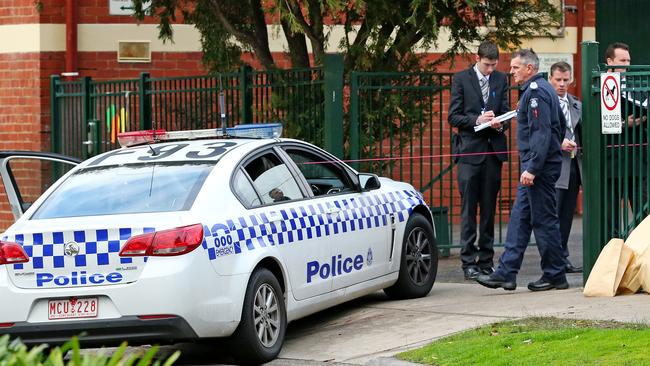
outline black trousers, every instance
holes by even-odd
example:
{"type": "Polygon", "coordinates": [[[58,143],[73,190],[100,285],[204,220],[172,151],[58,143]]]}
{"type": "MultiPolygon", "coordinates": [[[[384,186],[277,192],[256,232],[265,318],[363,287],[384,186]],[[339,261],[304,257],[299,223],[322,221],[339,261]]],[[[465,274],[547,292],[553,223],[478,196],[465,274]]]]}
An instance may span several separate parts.
{"type": "Polygon", "coordinates": [[[572,159],[570,170],[569,184],[567,189],[556,189],[556,193],[561,237],[562,254],[566,264],[569,263],[568,257],[569,257],[568,243],[569,235],[571,230],[573,218],[577,202],[577,199],[581,182],[577,160],[578,159],[572,159]]]}
{"type": "Polygon", "coordinates": [[[484,161],[478,165],[459,163],[458,170],[458,182],[461,198],[461,243],[462,247],[460,253],[463,269],[474,266],[481,268],[493,267],[494,222],[496,202],[501,183],[501,174],[502,162],[492,155],[488,155],[484,161]],[[478,206],[480,209],[478,249],[475,245],[477,237],[477,227],[476,218],[478,206]]]}

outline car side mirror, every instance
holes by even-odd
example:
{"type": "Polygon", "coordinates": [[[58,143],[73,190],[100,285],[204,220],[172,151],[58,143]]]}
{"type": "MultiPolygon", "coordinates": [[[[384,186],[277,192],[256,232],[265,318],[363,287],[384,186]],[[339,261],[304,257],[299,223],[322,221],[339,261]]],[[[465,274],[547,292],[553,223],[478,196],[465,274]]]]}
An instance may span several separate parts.
{"type": "Polygon", "coordinates": [[[21,205],[23,212],[27,211],[31,206],[32,206],[33,202],[23,202],[21,205]]]}
{"type": "Polygon", "coordinates": [[[375,190],[380,188],[381,184],[377,175],[369,173],[360,173],[358,176],[361,188],[365,191],[375,190]]]}

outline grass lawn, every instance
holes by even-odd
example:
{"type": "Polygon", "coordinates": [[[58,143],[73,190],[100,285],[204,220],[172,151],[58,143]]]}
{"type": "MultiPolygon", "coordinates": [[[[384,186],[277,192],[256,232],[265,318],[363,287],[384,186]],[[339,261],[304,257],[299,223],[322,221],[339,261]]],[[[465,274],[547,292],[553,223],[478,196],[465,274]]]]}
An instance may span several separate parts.
{"type": "Polygon", "coordinates": [[[528,318],[520,320],[496,323],[440,339],[422,348],[398,354],[398,358],[412,362],[423,364],[446,366],[459,365],[487,365],[491,366],[506,365],[650,365],[650,329],[648,325],[586,320],[570,320],[554,318],[528,318]]]}

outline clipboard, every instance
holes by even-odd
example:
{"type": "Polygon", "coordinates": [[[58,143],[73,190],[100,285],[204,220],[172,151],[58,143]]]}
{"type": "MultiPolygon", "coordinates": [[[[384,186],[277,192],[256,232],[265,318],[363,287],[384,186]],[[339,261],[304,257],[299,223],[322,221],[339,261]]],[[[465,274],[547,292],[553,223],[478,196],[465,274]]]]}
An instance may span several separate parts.
{"type": "MultiPolygon", "coordinates": [[[[499,116],[495,117],[499,122],[503,122],[511,119],[512,118],[516,117],[517,112],[516,110],[512,110],[512,111],[507,112],[499,116]]],[[[478,125],[474,126],[474,132],[478,132],[485,129],[490,127],[490,123],[485,123],[478,125]]]]}

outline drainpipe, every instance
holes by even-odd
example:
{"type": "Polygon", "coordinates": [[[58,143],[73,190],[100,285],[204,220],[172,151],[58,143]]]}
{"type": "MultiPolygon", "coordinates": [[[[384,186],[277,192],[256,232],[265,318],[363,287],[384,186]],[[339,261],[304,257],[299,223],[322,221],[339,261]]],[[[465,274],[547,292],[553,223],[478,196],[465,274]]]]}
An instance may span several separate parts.
{"type": "Polygon", "coordinates": [[[65,66],[65,71],[62,75],[69,77],[78,76],[77,65],[77,59],[78,55],[77,44],[77,22],[75,0],[66,0],[66,43],[65,66]]]}

